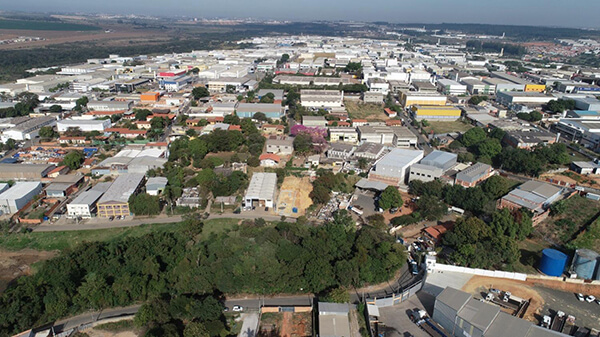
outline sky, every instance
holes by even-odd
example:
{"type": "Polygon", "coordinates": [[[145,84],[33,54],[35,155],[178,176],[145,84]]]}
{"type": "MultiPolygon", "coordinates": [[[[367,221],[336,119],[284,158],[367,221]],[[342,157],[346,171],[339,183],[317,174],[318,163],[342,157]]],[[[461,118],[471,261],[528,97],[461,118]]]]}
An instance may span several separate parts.
{"type": "Polygon", "coordinates": [[[23,0],[1,0],[3,10],[11,10],[45,12],[73,12],[170,16],[182,15],[201,18],[251,18],[302,21],[325,20],[380,21],[406,23],[475,23],[600,28],[600,0],[580,0],[576,1],[560,0],[330,0],[158,0],[23,0]]]}

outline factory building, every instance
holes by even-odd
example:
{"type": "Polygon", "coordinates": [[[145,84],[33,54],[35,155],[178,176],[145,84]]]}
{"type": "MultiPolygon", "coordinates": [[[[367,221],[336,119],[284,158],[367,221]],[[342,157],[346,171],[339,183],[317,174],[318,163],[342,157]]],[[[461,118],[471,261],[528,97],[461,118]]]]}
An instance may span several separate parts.
{"type": "Polygon", "coordinates": [[[42,184],[39,182],[17,182],[10,188],[0,194],[0,214],[15,214],[37,195],[42,191],[42,184]]]}
{"type": "Polygon", "coordinates": [[[301,92],[301,104],[303,107],[314,108],[338,108],[343,106],[344,92],[336,90],[306,90],[302,89],[301,92]]]}
{"type": "Polygon", "coordinates": [[[113,216],[128,216],[132,214],[129,208],[128,200],[130,196],[136,194],[139,190],[144,180],[144,174],[134,173],[119,175],[108,189],[97,202],[98,216],[106,218],[113,216]]]}
{"type": "Polygon", "coordinates": [[[447,97],[436,93],[418,92],[403,90],[399,91],[399,101],[401,105],[405,108],[415,105],[433,105],[442,106],[446,105],[447,97]]]}
{"type": "Polygon", "coordinates": [[[39,181],[46,176],[52,170],[57,166],[45,164],[8,164],[0,163],[0,180],[6,181],[11,180],[35,180],[39,181]]]}
{"type": "Polygon", "coordinates": [[[66,132],[71,128],[78,129],[84,132],[98,131],[102,133],[107,129],[111,127],[111,123],[110,119],[99,120],[77,119],[65,119],[57,122],[57,128],[58,132],[66,132]]]}
{"type": "Polygon", "coordinates": [[[279,104],[255,103],[238,103],[235,112],[238,117],[243,118],[253,118],[255,114],[260,112],[264,114],[268,118],[275,119],[279,119],[283,116],[284,112],[284,108],[279,104]]]}
{"type": "Polygon", "coordinates": [[[130,109],[133,103],[132,101],[89,101],[87,105],[88,110],[93,111],[121,111],[125,110],[126,111],[130,109]]]}
{"type": "Polygon", "coordinates": [[[379,181],[394,186],[398,186],[405,183],[408,175],[410,166],[416,163],[423,158],[423,150],[393,149],[392,151],[385,155],[378,161],[374,165],[369,173],[369,180],[379,181]]]}
{"type": "Polygon", "coordinates": [[[249,210],[258,207],[274,207],[274,201],[277,184],[277,175],[274,173],[257,173],[259,172],[253,174],[247,191],[244,198],[244,209],[249,210]]]}
{"type": "Polygon", "coordinates": [[[49,126],[54,126],[57,122],[56,118],[49,116],[43,116],[45,117],[32,118],[9,129],[2,132],[2,141],[5,142],[9,139],[12,139],[17,141],[33,139],[38,137],[39,131],[42,127],[49,126]]]}
{"type": "Polygon", "coordinates": [[[462,112],[460,109],[453,106],[447,106],[417,105],[412,106],[412,113],[416,120],[441,121],[452,121],[456,120],[461,117],[462,112]]]}
{"type": "Polygon", "coordinates": [[[437,90],[445,95],[461,95],[465,94],[467,90],[467,86],[456,81],[448,79],[439,79],[437,82],[437,90]]]}

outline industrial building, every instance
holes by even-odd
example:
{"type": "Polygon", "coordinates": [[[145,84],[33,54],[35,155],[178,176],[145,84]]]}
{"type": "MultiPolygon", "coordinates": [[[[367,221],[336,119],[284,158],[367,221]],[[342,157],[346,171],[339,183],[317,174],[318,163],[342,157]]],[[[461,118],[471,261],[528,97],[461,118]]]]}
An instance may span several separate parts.
{"type": "Polygon", "coordinates": [[[536,130],[524,131],[507,131],[502,141],[505,144],[517,148],[526,149],[530,149],[538,145],[547,145],[555,143],[557,140],[557,135],[547,131],[543,130],[535,129],[536,130]]]}
{"type": "Polygon", "coordinates": [[[326,127],[327,125],[327,120],[322,116],[302,116],[302,125],[309,127],[326,127]]]}
{"type": "Polygon", "coordinates": [[[449,79],[439,79],[437,82],[437,87],[438,91],[445,95],[461,95],[465,94],[467,90],[467,86],[456,81],[449,79]]]}
{"type": "Polygon", "coordinates": [[[525,86],[526,85],[522,84],[515,83],[498,78],[487,78],[482,80],[482,82],[488,85],[493,86],[496,94],[500,92],[515,91],[524,91],[525,86]]]}
{"type": "Polygon", "coordinates": [[[76,219],[76,218],[87,219],[91,218],[95,214],[97,203],[100,198],[109,188],[113,184],[110,182],[102,182],[104,183],[99,183],[92,188],[88,190],[83,192],[67,205],[67,218],[76,219]]]}
{"type": "Polygon", "coordinates": [[[147,194],[156,196],[157,195],[161,194],[164,190],[167,184],[168,180],[166,177],[150,177],[147,181],[145,186],[147,194]]]}
{"type": "Polygon", "coordinates": [[[597,99],[593,97],[587,97],[583,98],[574,98],[575,104],[575,108],[579,110],[590,111],[600,111],[600,100],[597,99]]]}
{"type": "Polygon", "coordinates": [[[126,111],[130,109],[133,103],[132,101],[89,101],[86,106],[88,110],[93,111],[126,111]]]}
{"type": "Polygon", "coordinates": [[[318,337],[347,337],[351,336],[350,331],[350,308],[348,303],[338,303],[318,302],[319,326],[318,337]]]}
{"type": "Polygon", "coordinates": [[[315,108],[338,108],[343,106],[344,92],[336,90],[306,90],[301,90],[301,95],[300,99],[302,107],[315,108]]]}
{"type": "Polygon", "coordinates": [[[136,194],[139,190],[144,180],[144,174],[134,173],[130,173],[128,174],[123,174],[118,176],[113,183],[98,201],[97,206],[98,212],[98,216],[107,218],[113,216],[127,216],[131,215],[128,202],[130,196],[136,194]]]}
{"type": "Polygon", "coordinates": [[[436,93],[420,92],[409,91],[405,90],[401,90],[399,93],[399,101],[401,105],[405,108],[415,105],[435,105],[442,106],[446,105],[447,97],[436,93]]]}
{"type": "Polygon", "coordinates": [[[395,126],[393,127],[381,125],[365,125],[357,127],[359,139],[360,142],[365,142],[376,143],[386,145],[392,145],[400,147],[405,147],[416,146],[418,140],[416,135],[407,128],[402,126],[395,126]]]}
{"type": "Polygon", "coordinates": [[[441,177],[443,173],[443,170],[437,167],[426,165],[421,164],[417,163],[410,166],[409,182],[416,180],[422,181],[424,182],[428,182],[432,181],[441,177]]]}
{"type": "Polygon", "coordinates": [[[326,154],[328,158],[335,160],[340,160],[344,161],[350,158],[354,152],[355,148],[353,145],[340,143],[333,143],[328,149],[326,154]]]}
{"type": "Polygon", "coordinates": [[[496,101],[501,104],[506,106],[510,106],[516,104],[533,104],[540,105],[545,104],[552,100],[556,99],[555,97],[538,92],[533,91],[531,92],[497,92],[496,97],[496,101]]]}
{"type": "MultiPolygon", "coordinates": [[[[383,104],[384,102],[384,93],[380,92],[375,92],[369,91],[363,93],[363,102],[365,103],[378,104],[383,104]]],[[[386,85],[388,85],[386,81],[386,85]]]]}
{"type": "Polygon", "coordinates": [[[494,174],[493,169],[490,165],[483,163],[478,162],[456,174],[455,181],[454,183],[467,188],[476,186],[476,185],[492,176],[494,174]]]}
{"type": "Polygon", "coordinates": [[[0,180],[8,181],[9,180],[35,180],[39,181],[43,178],[46,177],[49,172],[53,170],[56,166],[47,164],[8,164],[0,163],[0,180]]]}
{"type": "Polygon", "coordinates": [[[365,142],[358,147],[354,152],[354,156],[358,158],[363,158],[371,160],[375,160],[379,158],[383,155],[385,148],[383,145],[377,143],[365,142]]]}
{"type": "Polygon", "coordinates": [[[409,182],[415,180],[426,182],[432,181],[439,178],[447,171],[457,164],[457,155],[449,152],[434,150],[417,164],[412,165],[410,168],[409,182]]]}
{"type": "Polygon", "coordinates": [[[536,214],[541,214],[554,202],[558,199],[563,191],[562,189],[546,183],[532,180],[524,183],[513,190],[503,197],[498,202],[498,208],[520,209],[524,207],[536,214]]]}
{"type": "Polygon", "coordinates": [[[8,139],[12,139],[17,141],[33,139],[38,137],[39,129],[46,126],[52,126],[56,125],[57,121],[55,117],[49,116],[43,116],[45,117],[31,118],[24,122],[20,123],[12,128],[3,131],[1,139],[5,143],[8,139]]]}
{"type": "Polygon", "coordinates": [[[243,118],[253,118],[256,113],[263,113],[267,118],[276,119],[280,119],[284,114],[284,108],[279,104],[257,103],[238,103],[235,112],[238,117],[243,118]]]}
{"type": "Polygon", "coordinates": [[[277,177],[276,173],[266,173],[258,172],[253,174],[247,191],[244,198],[244,205],[245,209],[251,209],[257,207],[274,207],[274,201],[277,184],[277,177]]]}
{"type": "Polygon", "coordinates": [[[58,132],[65,132],[71,129],[78,129],[83,132],[87,132],[96,131],[103,133],[107,129],[111,127],[111,123],[110,119],[99,120],[79,119],[65,119],[57,122],[57,128],[58,132]]]}
{"type": "Polygon", "coordinates": [[[16,213],[20,210],[37,195],[42,191],[42,184],[39,182],[17,182],[7,190],[0,194],[0,214],[12,214],[16,213]]]}
{"type": "Polygon", "coordinates": [[[476,299],[467,293],[447,286],[435,299],[434,310],[432,316],[433,320],[454,336],[459,337],[471,336],[474,337],[503,337],[507,336],[516,337],[550,337],[567,336],[567,335],[536,325],[528,321],[510,315],[500,310],[500,307],[476,299]]]}
{"type": "Polygon", "coordinates": [[[449,106],[443,105],[444,106],[426,105],[414,105],[412,108],[412,114],[416,120],[441,121],[454,121],[461,117],[462,111],[458,108],[453,106],[449,106]]]}
{"type": "Polygon", "coordinates": [[[409,173],[410,166],[416,163],[423,158],[423,150],[394,149],[377,161],[369,173],[369,179],[382,182],[394,186],[398,186],[406,183],[406,178],[409,173]]]}
{"type": "Polygon", "coordinates": [[[354,144],[358,143],[359,139],[358,133],[356,128],[348,127],[330,127],[329,130],[330,142],[333,143],[341,142],[354,144]]]}
{"type": "Polygon", "coordinates": [[[467,78],[460,81],[467,87],[467,91],[472,95],[487,95],[495,93],[496,86],[493,84],[486,83],[482,81],[472,78],[467,78]]]}
{"type": "Polygon", "coordinates": [[[92,169],[92,174],[97,176],[100,175],[118,175],[128,173],[140,173],[145,174],[148,170],[153,169],[162,168],[167,161],[166,157],[166,151],[159,148],[125,148],[113,156],[105,159],[92,169]]]}

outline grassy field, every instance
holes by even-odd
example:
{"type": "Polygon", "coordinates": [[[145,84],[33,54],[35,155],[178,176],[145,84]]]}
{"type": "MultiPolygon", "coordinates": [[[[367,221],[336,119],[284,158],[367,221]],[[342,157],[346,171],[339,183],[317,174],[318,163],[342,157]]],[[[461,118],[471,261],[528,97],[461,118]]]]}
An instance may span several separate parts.
{"type": "Polygon", "coordinates": [[[55,31],[90,31],[99,30],[102,28],[99,27],[88,25],[70,23],[58,22],[35,21],[15,20],[10,20],[0,19],[0,29],[17,30],[32,30],[55,31]]]}
{"type": "Polygon", "coordinates": [[[589,249],[596,250],[600,247],[600,219],[598,219],[593,223],[592,223],[588,229],[580,234],[576,239],[570,242],[569,246],[571,246],[574,248],[585,248],[589,249]]]}
{"type": "Polygon", "coordinates": [[[473,127],[472,125],[458,121],[445,122],[433,121],[428,121],[429,125],[425,129],[429,135],[433,131],[434,134],[442,134],[454,132],[458,132],[462,133],[468,130],[473,127]]]}
{"type": "Polygon", "coordinates": [[[364,104],[353,101],[346,100],[344,103],[350,119],[357,119],[378,120],[383,121],[389,119],[385,113],[384,114],[383,105],[373,104],[364,104]]]}
{"type": "Polygon", "coordinates": [[[547,220],[538,225],[537,230],[545,236],[557,242],[557,243],[566,244],[579,229],[590,221],[600,210],[600,203],[577,195],[565,200],[566,206],[566,211],[562,214],[548,218],[547,220]]]}
{"type": "MultiPolygon", "coordinates": [[[[44,251],[61,250],[73,247],[83,242],[106,241],[128,237],[138,237],[149,233],[163,231],[168,232],[179,231],[183,226],[182,222],[172,224],[150,224],[126,228],[119,228],[95,230],[70,231],[58,232],[34,232],[23,234],[0,235],[0,249],[15,251],[23,249],[31,249],[44,251]]],[[[212,219],[204,221],[203,235],[208,235],[231,229],[238,224],[239,220],[222,218],[224,219],[212,219]]]]}

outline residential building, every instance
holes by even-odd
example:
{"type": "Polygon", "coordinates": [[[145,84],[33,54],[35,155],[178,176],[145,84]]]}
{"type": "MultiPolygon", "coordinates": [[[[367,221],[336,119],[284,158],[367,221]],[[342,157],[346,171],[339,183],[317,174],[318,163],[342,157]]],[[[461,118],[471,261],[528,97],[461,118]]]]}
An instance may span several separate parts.
{"type": "Polygon", "coordinates": [[[358,143],[359,139],[358,137],[358,133],[355,128],[351,127],[329,127],[330,142],[333,143],[343,142],[346,143],[354,144],[358,143]]]}
{"type": "Polygon", "coordinates": [[[455,184],[468,188],[473,187],[490,177],[494,174],[493,168],[490,165],[478,162],[461,171],[456,174],[455,180],[455,184]]]}
{"type": "Polygon", "coordinates": [[[274,207],[274,201],[277,184],[277,175],[274,173],[266,173],[258,172],[253,174],[247,191],[244,198],[244,205],[245,209],[251,209],[257,207],[274,207]]]}
{"type": "Polygon", "coordinates": [[[262,132],[267,135],[272,135],[281,136],[284,134],[285,128],[283,125],[265,124],[264,123],[261,127],[262,132]]]}
{"type": "Polygon", "coordinates": [[[260,166],[265,167],[274,167],[278,166],[281,161],[281,159],[278,155],[270,153],[264,153],[266,154],[261,154],[259,158],[260,162],[260,166]]]}
{"type": "Polygon", "coordinates": [[[35,196],[40,194],[42,190],[42,184],[39,182],[16,182],[14,185],[0,194],[0,214],[12,214],[16,213],[29,203],[35,196]]]}
{"type": "Polygon", "coordinates": [[[531,211],[536,215],[544,213],[548,207],[560,197],[563,189],[546,183],[532,180],[524,183],[513,190],[503,197],[498,202],[498,208],[502,209],[503,208],[518,209],[525,208],[531,211]]]}
{"type": "Polygon", "coordinates": [[[347,337],[351,336],[350,329],[350,305],[347,303],[338,303],[318,302],[319,324],[318,337],[347,337]]]}
{"type": "Polygon", "coordinates": [[[147,194],[156,196],[157,195],[161,194],[164,190],[166,186],[168,181],[166,177],[150,177],[147,181],[145,186],[147,194]]]}
{"type": "Polygon", "coordinates": [[[398,186],[405,183],[408,175],[410,166],[420,161],[423,157],[423,150],[415,150],[399,149],[395,148],[376,162],[369,173],[369,179],[382,182],[394,186],[398,186]]]}
{"type": "Polygon", "coordinates": [[[70,129],[78,129],[84,132],[98,131],[102,133],[107,129],[111,127],[111,119],[98,120],[92,119],[93,120],[85,119],[65,119],[57,122],[57,131],[61,133],[68,131],[70,129]]]}
{"type": "Polygon", "coordinates": [[[452,106],[442,105],[444,106],[426,105],[413,105],[412,110],[413,117],[417,120],[440,121],[454,121],[461,117],[462,112],[459,108],[452,106]]]}
{"type": "Polygon", "coordinates": [[[291,155],[293,152],[293,138],[287,137],[282,138],[268,138],[266,141],[266,152],[269,153],[284,155],[291,155]]]}
{"type": "Polygon", "coordinates": [[[98,201],[97,205],[98,212],[98,216],[107,218],[113,216],[128,216],[132,214],[130,210],[128,202],[131,195],[137,194],[141,187],[144,180],[144,174],[136,173],[127,173],[118,176],[110,187],[102,196],[98,201]]]}
{"type": "Polygon", "coordinates": [[[176,205],[182,207],[197,208],[201,206],[202,199],[199,194],[199,191],[197,187],[193,187],[189,188],[184,188],[180,197],[176,200],[176,205]]]}

